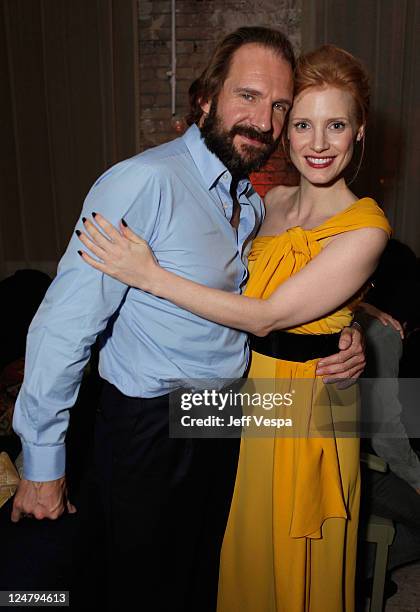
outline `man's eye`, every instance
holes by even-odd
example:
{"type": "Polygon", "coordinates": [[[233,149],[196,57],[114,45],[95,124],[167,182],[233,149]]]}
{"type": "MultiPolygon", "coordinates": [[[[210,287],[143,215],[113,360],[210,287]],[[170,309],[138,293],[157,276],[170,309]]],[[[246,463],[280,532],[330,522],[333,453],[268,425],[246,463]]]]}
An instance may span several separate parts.
{"type": "Polygon", "coordinates": [[[273,106],[274,110],[283,112],[283,113],[287,112],[287,108],[284,104],[280,103],[275,103],[273,106]]]}
{"type": "Polygon", "coordinates": [[[252,101],[254,100],[254,96],[252,94],[246,93],[242,93],[241,95],[243,99],[247,100],[248,101],[252,101]]]}

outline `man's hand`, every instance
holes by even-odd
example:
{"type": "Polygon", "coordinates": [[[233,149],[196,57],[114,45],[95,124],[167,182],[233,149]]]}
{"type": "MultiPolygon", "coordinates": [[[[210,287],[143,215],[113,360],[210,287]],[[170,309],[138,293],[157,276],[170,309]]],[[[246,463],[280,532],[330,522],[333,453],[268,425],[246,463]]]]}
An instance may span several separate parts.
{"type": "Polygon", "coordinates": [[[353,326],[344,328],[340,336],[339,345],[340,352],[320,360],[317,366],[316,375],[323,376],[324,383],[333,382],[345,379],[357,379],[363,371],[366,363],[364,349],[364,337],[358,326],[353,326]]]}
{"type": "Polygon", "coordinates": [[[67,497],[67,490],[65,476],[56,480],[44,482],[38,482],[22,479],[19,484],[18,488],[15,495],[11,517],[12,522],[18,522],[22,517],[29,516],[39,519],[56,519],[63,514],[66,506],[69,513],[75,513],[76,509],[74,505],[70,503],[67,497]]]}

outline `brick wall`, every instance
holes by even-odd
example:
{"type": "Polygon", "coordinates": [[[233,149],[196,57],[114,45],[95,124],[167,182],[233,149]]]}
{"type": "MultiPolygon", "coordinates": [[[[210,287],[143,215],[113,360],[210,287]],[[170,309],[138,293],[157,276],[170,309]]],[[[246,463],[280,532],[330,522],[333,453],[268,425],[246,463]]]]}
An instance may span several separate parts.
{"type": "MultiPolygon", "coordinates": [[[[255,25],[279,27],[290,39],[297,54],[300,50],[300,32],[301,0],[176,0],[177,66],[177,84],[176,107],[177,115],[184,116],[188,108],[187,92],[191,81],[199,75],[216,43],[227,33],[243,25],[255,25]]],[[[140,120],[140,140],[142,150],[169,140],[177,136],[171,122],[171,94],[169,78],[167,74],[171,67],[171,0],[158,0],[148,1],[138,0],[139,24],[140,120]]],[[[272,184],[296,184],[296,175],[292,166],[288,165],[280,153],[274,156],[265,171],[253,176],[253,181],[258,191],[263,195],[272,184]]]]}

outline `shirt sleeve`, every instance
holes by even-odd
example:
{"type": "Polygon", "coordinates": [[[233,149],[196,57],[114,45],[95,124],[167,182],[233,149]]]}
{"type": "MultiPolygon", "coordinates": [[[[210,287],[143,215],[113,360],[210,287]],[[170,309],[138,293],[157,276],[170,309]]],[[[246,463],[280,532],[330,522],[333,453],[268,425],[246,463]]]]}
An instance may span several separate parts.
{"type": "MultiPolygon", "coordinates": [[[[65,437],[68,426],[70,408],[75,404],[85,366],[90,356],[90,350],[99,333],[106,328],[109,319],[121,304],[129,288],[124,284],[96,270],[84,262],[77,252],[83,247],[74,232],[66,251],[59,264],[57,274],[30,326],[27,339],[24,380],[16,403],[13,422],[14,431],[21,437],[24,462],[24,478],[35,481],[55,480],[65,474],[65,437]]],[[[134,231],[148,241],[153,241],[155,223],[157,219],[161,196],[159,176],[149,167],[129,159],[113,167],[98,179],[87,196],[76,228],[83,229],[82,217],[90,217],[93,212],[99,212],[117,226],[122,216],[134,231]]]]}

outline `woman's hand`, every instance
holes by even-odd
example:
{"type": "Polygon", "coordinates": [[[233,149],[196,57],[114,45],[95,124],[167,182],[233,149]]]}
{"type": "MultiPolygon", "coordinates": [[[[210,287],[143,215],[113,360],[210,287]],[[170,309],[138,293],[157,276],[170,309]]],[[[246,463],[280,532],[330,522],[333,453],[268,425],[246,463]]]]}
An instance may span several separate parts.
{"type": "Polygon", "coordinates": [[[302,269],[279,285],[267,299],[232,293],[197,283],[160,267],[146,243],[122,224],[119,232],[101,216],[97,214],[95,220],[103,233],[90,221],[84,220],[86,232],[78,232],[81,241],[100,261],[95,260],[85,252],[80,254],[91,266],[131,286],[137,287],[175,304],[201,317],[229,327],[250,332],[258,336],[265,336],[272,330],[290,328],[319,318],[332,311],[350,299],[372,274],[387,240],[386,232],[377,228],[364,228],[344,234],[330,243],[302,269]]]}
{"type": "Polygon", "coordinates": [[[404,339],[404,332],[403,327],[399,321],[395,319],[390,315],[380,310],[374,306],[368,303],[364,302],[360,302],[357,307],[362,310],[372,317],[377,319],[385,326],[391,325],[392,327],[400,333],[402,339],[404,339]]]}
{"type": "Polygon", "coordinates": [[[162,270],[147,242],[134,233],[126,224],[124,220],[121,220],[119,231],[99,213],[92,213],[95,223],[83,217],[83,221],[86,232],[76,231],[77,236],[87,249],[97,257],[99,261],[95,259],[85,251],[79,251],[80,256],[90,265],[100,271],[130,286],[136,287],[147,291],[150,286],[152,278],[162,270]],[[97,230],[96,223],[102,231],[97,230]]]}

